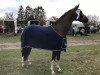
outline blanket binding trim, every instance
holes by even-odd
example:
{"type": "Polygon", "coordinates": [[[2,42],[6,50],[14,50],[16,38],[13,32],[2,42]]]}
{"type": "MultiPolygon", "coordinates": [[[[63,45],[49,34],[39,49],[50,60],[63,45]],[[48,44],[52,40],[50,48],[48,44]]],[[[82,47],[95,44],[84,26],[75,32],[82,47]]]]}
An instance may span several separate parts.
{"type": "MultiPolygon", "coordinates": [[[[61,37],[62,37],[62,43],[61,48],[65,50],[67,49],[65,48],[63,48],[63,44],[65,38],[66,41],[66,38],[63,37],[58,33],[57,32],[52,26],[50,26],[55,33],[61,37]]],[[[26,46],[24,47],[21,48],[34,48],[36,47],[26,46]]],[[[60,51],[58,50],[52,50],[55,51],[60,51]]],[[[39,48],[37,49],[41,49],[43,48],[39,48]]],[[[44,50],[46,50],[45,48],[44,50]]]]}
{"type": "Polygon", "coordinates": [[[63,41],[61,46],[61,48],[65,50],[67,48],[63,48],[62,45],[63,47],[64,38],[66,41],[66,38],[62,37],[52,26],[51,24],[51,27],[54,31],[55,33],[59,35],[59,36],[63,38],[62,41],[63,41]]]}
{"type": "Polygon", "coordinates": [[[54,31],[54,32],[60,36],[64,39],[67,39],[63,37],[52,27],[52,24],[51,27],[54,31]]]}

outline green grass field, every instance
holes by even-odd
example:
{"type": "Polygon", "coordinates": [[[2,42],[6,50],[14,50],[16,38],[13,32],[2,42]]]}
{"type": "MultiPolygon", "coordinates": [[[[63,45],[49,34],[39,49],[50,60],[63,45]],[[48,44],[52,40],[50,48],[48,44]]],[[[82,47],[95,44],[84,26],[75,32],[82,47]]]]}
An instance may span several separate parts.
{"type": "Polygon", "coordinates": [[[11,35],[1,34],[0,37],[0,43],[13,43],[20,42],[20,35],[14,36],[15,35],[11,35]]]}
{"type": "MultiPolygon", "coordinates": [[[[58,73],[56,70],[57,75],[100,75],[100,44],[96,45],[86,45],[74,46],[70,46],[67,48],[67,52],[62,52],[61,56],[61,60],[60,63],[61,67],[63,70],[63,72],[62,73],[58,73]]],[[[30,67],[26,68],[22,68],[21,65],[21,50],[19,49],[0,49],[0,75],[50,75],[50,68],[49,70],[50,66],[51,56],[52,52],[50,51],[34,49],[32,50],[30,58],[32,62],[32,65],[30,67]]],[[[70,35],[67,36],[68,40],[74,41],[95,40],[100,40],[100,33],[95,33],[97,34],[90,34],[90,36],[86,36],[78,37],[80,36],[74,37],[73,37],[70,35]]],[[[20,42],[20,35],[15,36],[9,35],[2,34],[4,35],[0,35],[0,43],[13,43],[20,42]]]]}
{"type": "MultiPolygon", "coordinates": [[[[85,40],[100,40],[100,33],[96,33],[94,34],[88,34],[91,36],[86,36],[78,37],[80,36],[74,37],[71,35],[67,35],[68,40],[74,41],[73,40],[78,41],[82,40],[80,41],[85,40]]],[[[1,34],[0,37],[0,43],[13,43],[20,42],[20,34],[19,34],[16,36],[11,35],[1,34]]]]}
{"type": "Polygon", "coordinates": [[[75,40],[78,41],[82,40],[80,41],[89,40],[100,40],[100,33],[98,32],[99,33],[93,33],[88,35],[90,36],[81,36],[83,37],[79,36],[73,37],[72,35],[68,35],[67,39],[68,37],[68,40],[75,41],[75,40]]]}
{"type": "MultiPolygon", "coordinates": [[[[62,73],[58,73],[56,70],[57,75],[100,75],[100,45],[85,45],[83,46],[71,46],[67,48],[67,52],[62,52],[61,56],[61,60],[60,63],[61,67],[63,70],[63,72],[62,73]]],[[[32,50],[30,58],[32,62],[32,65],[30,67],[26,68],[22,68],[21,65],[21,55],[20,51],[22,50],[18,49],[3,49],[1,50],[0,51],[0,75],[50,75],[50,68],[49,70],[50,66],[51,56],[51,51],[42,50],[34,49],[32,50]]]]}

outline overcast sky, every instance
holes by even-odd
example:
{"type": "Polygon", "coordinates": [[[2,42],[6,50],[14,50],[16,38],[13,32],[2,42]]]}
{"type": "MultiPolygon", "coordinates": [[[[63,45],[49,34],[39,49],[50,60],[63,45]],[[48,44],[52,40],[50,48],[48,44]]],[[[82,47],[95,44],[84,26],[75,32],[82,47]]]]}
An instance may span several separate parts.
{"type": "Polygon", "coordinates": [[[89,15],[96,15],[100,17],[100,0],[0,0],[0,17],[4,15],[3,14],[10,12],[12,12],[16,14],[18,11],[20,5],[22,5],[24,8],[29,5],[30,7],[34,8],[38,6],[42,6],[45,10],[47,18],[50,18],[52,16],[57,16],[58,18],[62,15],[67,11],[72,8],[79,3],[80,3],[80,7],[79,7],[83,12],[84,14],[89,15]]]}

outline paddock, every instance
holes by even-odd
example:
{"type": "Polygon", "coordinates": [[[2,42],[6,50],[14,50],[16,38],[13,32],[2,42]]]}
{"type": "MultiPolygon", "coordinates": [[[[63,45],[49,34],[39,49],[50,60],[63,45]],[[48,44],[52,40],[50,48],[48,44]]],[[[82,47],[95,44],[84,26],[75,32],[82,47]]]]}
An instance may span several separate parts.
{"type": "MultiPolygon", "coordinates": [[[[99,68],[100,70],[100,57],[99,59],[100,55],[100,44],[96,44],[95,45],[94,40],[100,40],[100,33],[94,33],[96,34],[92,33],[94,34],[90,34],[90,36],[77,37],[73,37],[69,35],[67,37],[68,40],[71,41],[77,41],[77,44],[79,41],[86,42],[84,41],[88,42],[90,40],[94,43],[91,45],[72,45],[68,46],[67,52],[62,52],[61,61],[63,62],[60,62],[61,66],[62,66],[63,72],[61,73],[57,72],[57,75],[67,75],[65,74],[70,75],[90,75],[94,74],[95,75],[99,75],[100,73],[99,68]]],[[[26,66],[26,68],[22,68],[21,65],[21,60],[20,55],[21,57],[20,48],[14,49],[16,48],[12,49],[8,48],[5,49],[0,47],[0,74],[5,75],[33,75],[31,74],[38,75],[50,75],[50,70],[48,69],[50,65],[50,62],[49,64],[51,57],[50,59],[51,55],[51,52],[46,50],[43,50],[33,49],[31,53],[30,58],[32,62],[32,65],[27,68],[26,66]]],[[[17,43],[20,42],[19,37],[19,35],[11,37],[12,36],[5,35],[1,35],[0,38],[0,44],[7,43],[12,43],[14,45],[13,43],[17,43]]],[[[70,43],[71,45],[71,42],[70,43]]]]}

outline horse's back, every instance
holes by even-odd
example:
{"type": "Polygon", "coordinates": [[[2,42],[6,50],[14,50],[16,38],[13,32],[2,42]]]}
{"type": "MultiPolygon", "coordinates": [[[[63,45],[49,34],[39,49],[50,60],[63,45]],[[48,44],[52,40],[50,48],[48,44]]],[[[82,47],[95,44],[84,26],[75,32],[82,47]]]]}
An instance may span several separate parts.
{"type": "Polygon", "coordinates": [[[66,42],[62,40],[64,39],[63,38],[55,32],[51,26],[47,27],[35,25],[31,25],[29,26],[28,26],[24,29],[22,34],[21,37],[21,47],[31,47],[32,49],[32,47],[36,48],[40,48],[54,50],[58,50],[62,49],[63,44],[66,44],[62,42],[66,42]]]}
{"type": "Polygon", "coordinates": [[[35,32],[39,31],[37,32],[41,31],[39,32],[44,31],[48,29],[48,27],[46,27],[38,25],[30,25],[26,27],[25,27],[23,31],[24,32],[31,32],[29,31],[33,32],[37,31],[35,32]]]}

